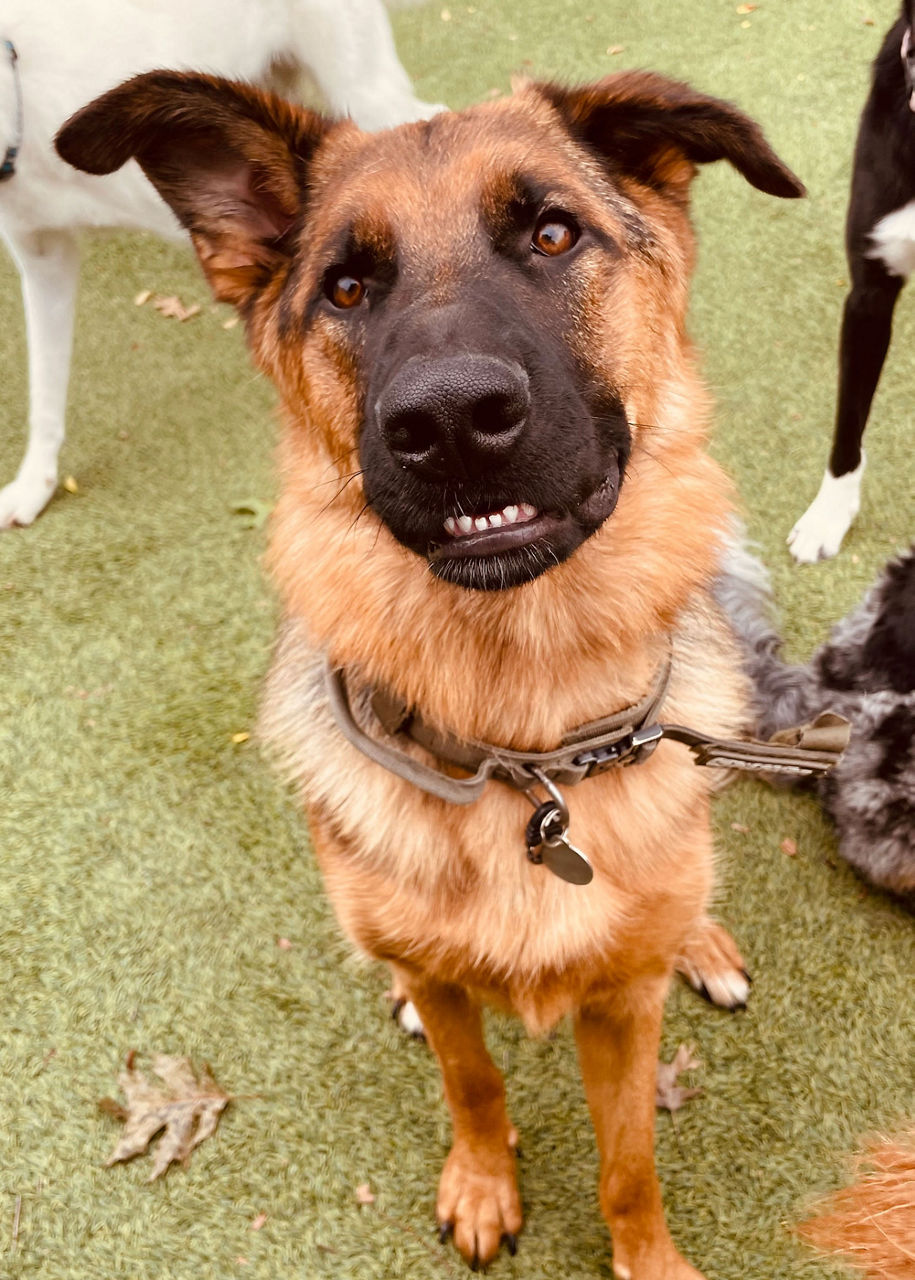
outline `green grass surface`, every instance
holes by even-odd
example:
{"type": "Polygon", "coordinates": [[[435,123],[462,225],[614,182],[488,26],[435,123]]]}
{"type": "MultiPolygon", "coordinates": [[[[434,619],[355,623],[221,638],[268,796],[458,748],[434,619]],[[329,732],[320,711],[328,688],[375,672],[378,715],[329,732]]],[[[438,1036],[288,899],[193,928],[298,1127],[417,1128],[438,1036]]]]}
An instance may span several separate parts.
{"type": "MultiPolygon", "coordinates": [[[[0,534],[0,1275],[48,1280],[187,1280],[231,1277],[429,1280],[464,1275],[463,1263],[433,1236],[434,1188],[449,1136],[436,1068],[423,1046],[402,1040],[385,1014],[385,974],[352,960],[324,900],[300,814],[251,746],[231,737],[250,728],[271,641],[274,605],[259,564],[264,537],[234,505],[272,497],[273,391],[249,370],[239,328],[226,331],[190,255],[148,239],[120,235],[87,244],[63,471],[78,480],[78,494],[61,492],[33,528],[0,534]],[[115,1127],[95,1110],[129,1048],[191,1053],[241,1098],[190,1165],[149,1187],[144,1162],[105,1170],[115,1127]],[[203,314],[183,326],[131,301],[145,287],[203,305],[203,314]],[[358,1207],[354,1188],[368,1181],[376,1203],[358,1207]]],[[[789,563],[783,538],[818,486],[831,429],[837,327],[845,273],[841,232],[854,131],[872,57],[896,7],[888,1],[762,0],[748,17],[731,1],[479,0],[403,11],[394,18],[401,51],[421,96],[458,106],[505,87],[516,71],[582,80],[628,66],[652,66],[745,106],[810,187],[809,201],[780,203],[758,194],[722,165],[701,174],[694,199],[701,246],[692,323],[719,406],[715,450],[739,481],[751,529],[770,565],[792,652],[806,655],[859,595],[888,555],[911,539],[912,300],[905,296],[873,416],[863,510],[838,561],[802,571],[789,563]]],[[[787,1226],[810,1192],[836,1185],[858,1136],[915,1110],[912,1073],[914,922],[837,863],[833,838],[815,804],[745,782],[716,804],[722,867],[721,913],[743,945],[756,977],[750,1009],[732,1018],[678,987],[666,1017],[665,1050],[688,1038],[698,1046],[704,1095],[676,1117],[659,1117],[658,1154],[670,1224],[679,1244],[711,1280],[837,1276],[794,1243],[787,1226]],[[785,836],[797,841],[796,858],[779,851],[785,836]]],[[[523,1136],[522,1189],[528,1219],[517,1258],[499,1257],[492,1277],[611,1277],[609,1246],[596,1203],[596,1156],[568,1030],[534,1043],[508,1020],[490,1021],[494,1058],[507,1069],[511,1110],[523,1136]]],[[[25,357],[17,276],[0,260],[0,477],[10,479],[18,463],[26,408],[25,357]]]]}

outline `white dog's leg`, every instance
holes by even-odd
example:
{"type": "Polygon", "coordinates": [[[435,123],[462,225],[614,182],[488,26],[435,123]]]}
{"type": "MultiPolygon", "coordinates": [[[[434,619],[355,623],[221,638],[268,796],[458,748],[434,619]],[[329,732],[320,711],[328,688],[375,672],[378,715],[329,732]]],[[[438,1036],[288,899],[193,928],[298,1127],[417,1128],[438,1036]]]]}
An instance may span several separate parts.
{"type": "Polygon", "coordinates": [[[446,108],[416,99],[408,76],[398,57],[388,16],[380,0],[296,0],[294,24],[296,39],[295,56],[313,75],[333,115],[350,115],[362,129],[374,130],[428,117],[446,108]]]}
{"type": "Polygon", "coordinates": [[[75,236],[69,231],[40,231],[8,242],[21,274],[28,344],[30,405],[28,445],[15,480],[0,491],[0,529],[30,524],[46,505],[56,488],[58,455],[64,438],[66,402],[80,257],[75,236]]]}
{"type": "Polygon", "coordinates": [[[799,563],[810,563],[835,556],[838,552],[844,537],[859,510],[861,485],[866,460],[863,451],[861,461],[855,470],[838,477],[833,476],[827,468],[817,495],[807,510],[796,523],[787,540],[793,556],[799,563]]]}

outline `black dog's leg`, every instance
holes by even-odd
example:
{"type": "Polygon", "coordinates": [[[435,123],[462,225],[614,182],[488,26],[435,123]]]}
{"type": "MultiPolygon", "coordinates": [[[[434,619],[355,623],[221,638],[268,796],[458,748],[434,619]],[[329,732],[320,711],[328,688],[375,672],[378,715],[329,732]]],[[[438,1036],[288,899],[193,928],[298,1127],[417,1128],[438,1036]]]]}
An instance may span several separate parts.
{"type": "Polygon", "coordinates": [[[889,273],[881,260],[863,256],[870,237],[856,236],[849,228],[849,261],[853,283],[845,303],[840,338],[838,394],[835,430],[828,466],[816,498],[789,535],[788,541],[795,560],[808,563],[835,555],[859,508],[864,459],[861,444],[871,405],[890,342],[893,312],[905,278],[889,273]]]}
{"type": "Polygon", "coordinates": [[[889,274],[881,261],[869,258],[859,259],[852,288],[845,302],[840,341],[839,388],[835,432],[828,470],[837,478],[857,469],[862,460],[861,443],[869,413],[890,341],[893,312],[904,282],[902,277],[889,274]]]}

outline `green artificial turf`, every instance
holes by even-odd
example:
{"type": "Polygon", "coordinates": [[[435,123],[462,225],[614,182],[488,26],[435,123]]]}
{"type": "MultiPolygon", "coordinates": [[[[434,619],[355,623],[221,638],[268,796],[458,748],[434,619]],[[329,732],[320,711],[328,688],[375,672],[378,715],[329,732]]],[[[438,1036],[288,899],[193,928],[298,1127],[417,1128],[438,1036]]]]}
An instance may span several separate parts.
{"type": "MultiPolygon", "coordinates": [[[[274,625],[274,605],[259,564],[265,533],[240,506],[272,501],[273,390],[250,370],[239,328],[226,329],[189,254],[149,239],[120,235],[87,243],[63,472],[76,478],[31,529],[0,533],[0,1274],[46,1280],[178,1280],[461,1277],[464,1264],[433,1233],[434,1191],[449,1132],[436,1069],[423,1045],[403,1040],[386,1014],[384,973],[352,959],[323,897],[300,814],[249,741],[232,741],[251,728],[274,625]],[[190,1053],[239,1098],[190,1165],[149,1186],[145,1161],[104,1169],[117,1129],[96,1110],[128,1050],[190,1053]],[[142,288],[202,305],[202,313],[184,325],[132,302],[142,288]],[[369,1182],[376,1202],[360,1207],[354,1191],[369,1182]]],[[[515,72],[582,80],[629,66],[651,66],[743,104],[810,187],[807,202],[779,202],[755,192],[724,165],[703,172],[694,189],[700,251],[692,324],[718,404],[715,450],[738,480],[751,532],[769,562],[791,652],[806,656],[863,590],[886,557],[911,539],[912,300],[902,296],[893,348],[873,412],[863,509],[838,561],[800,570],[788,560],[783,538],[818,487],[831,429],[837,327],[844,286],[842,227],[854,131],[872,57],[897,7],[891,0],[761,0],[748,16],[731,0],[478,0],[404,10],[394,17],[400,50],[421,96],[459,106],[506,87],[515,72]]],[[[664,1050],[688,1039],[699,1049],[703,1095],[675,1117],[659,1116],[657,1149],[669,1220],[678,1243],[710,1280],[838,1276],[795,1243],[788,1227],[810,1193],[837,1185],[859,1136],[913,1112],[915,922],[839,864],[832,835],[814,803],[748,782],[737,784],[715,805],[722,867],[721,914],[741,942],[756,977],[749,1009],[730,1017],[678,986],[669,1003],[664,1050]]],[[[517,1258],[499,1257],[492,1277],[611,1277],[609,1245],[596,1202],[596,1156],[569,1033],[530,1042],[512,1022],[493,1017],[489,1032],[525,1148],[520,1180],[528,1218],[517,1258]]],[[[6,258],[0,261],[0,478],[18,466],[26,407],[25,352],[17,278],[6,258]]]]}

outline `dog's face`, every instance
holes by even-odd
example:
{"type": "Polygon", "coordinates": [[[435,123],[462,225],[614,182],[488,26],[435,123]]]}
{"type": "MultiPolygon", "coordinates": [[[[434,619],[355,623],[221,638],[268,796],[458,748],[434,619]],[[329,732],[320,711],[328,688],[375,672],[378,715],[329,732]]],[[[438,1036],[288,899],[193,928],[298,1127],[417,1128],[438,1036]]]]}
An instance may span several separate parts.
{"type": "Polygon", "coordinates": [[[63,158],[96,173],[110,171],[134,155],[189,230],[216,294],[243,310],[257,357],[276,379],[288,411],[313,435],[341,477],[359,470],[346,500],[370,509],[389,533],[444,579],[468,588],[499,589],[521,585],[572,555],[614,512],[635,433],[669,380],[672,353],[681,351],[692,243],[685,211],[695,162],[727,157],[756,187],[790,197],[803,191],[751,122],[734,108],[647,73],[628,73],[583,91],[528,84],[512,98],[375,135],[364,135],[348,122],[333,124],[253,90],[201,76],[151,72],[116,89],[72,119],[57,140],[63,158]]]}

